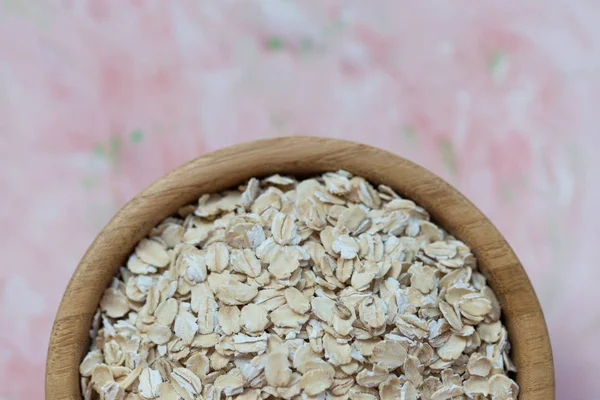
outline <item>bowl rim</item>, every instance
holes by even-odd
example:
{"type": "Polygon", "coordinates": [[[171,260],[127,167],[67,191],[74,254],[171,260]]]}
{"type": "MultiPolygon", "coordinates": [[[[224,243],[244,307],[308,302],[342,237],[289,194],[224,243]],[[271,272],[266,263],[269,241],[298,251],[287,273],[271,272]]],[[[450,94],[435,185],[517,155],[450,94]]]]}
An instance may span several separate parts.
{"type": "Polygon", "coordinates": [[[131,252],[133,247],[123,242],[135,242],[148,233],[149,229],[180,206],[189,203],[188,199],[197,199],[204,189],[211,187],[221,190],[239,183],[255,174],[251,171],[260,170],[262,175],[278,171],[303,176],[334,169],[346,169],[375,183],[385,183],[423,207],[430,213],[434,221],[468,244],[475,254],[490,284],[499,297],[503,312],[503,321],[507,327],[513,347],[513,357],[519,368],[516,379],[521,387],[520,400],[547,400],[555,397],[553,359],[548,332],[540,304],[524,269],[507,242],[486,216],[454,187],[425,168],[402,157],[369,145],[338,139],[302,136],[265,139],[242,143],[211,152],[188,162],[164,175],[134,197],[122,207],[101,231],[87,250],[74,272],[64,293],[54,321],[50,338],[46,366],[46,400],[82,399],[79,389],[79,364],[89,343],[87,335],[93,313],[97,307],[100,293],[108,286],[106,270],[116,271],[118,266],[105,262],[107,251],[131,252]],[[157,210],[154,202],[169,204],[157,210]],[[248,168],[240,169],[235,167],[236,160],[248,168]],[[98,281],[107,282],[102,286],[98,286],[98,281]],[[90,298],[98,299],[92,305],[90,298]],[[337,164],[340,168],[327,168],[337,164]],[[131,220],[140,221],[132,225],[131,220]]]}

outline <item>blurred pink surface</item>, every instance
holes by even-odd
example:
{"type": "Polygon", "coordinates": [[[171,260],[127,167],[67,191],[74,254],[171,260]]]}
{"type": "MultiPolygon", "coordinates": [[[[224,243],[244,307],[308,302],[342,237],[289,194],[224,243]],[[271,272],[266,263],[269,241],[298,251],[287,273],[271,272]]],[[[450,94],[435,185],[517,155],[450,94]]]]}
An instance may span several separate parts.
{"type": "Polygon", "coordinates": [[[592,173],[599,169],[600,121],[600,3],[594,0],[563,1],[549,0],[495,2],[266,0],[262,1],[5,0],[0,7],[0,168],[2,239],[0,243],[0,400],[42,399],[47,340],[60,297],[80,257],[103,225],[124,203],[152,181],[182,163],[217,148],[258,138],[302,134],[344,138],[379,146],[422,164],[454,184],[490,217],[518,253],[540,297],[550,329],[555,358],[558,399],[583,400],[600,398],[594,390],[600,355],[596,340],[600,332],[600,270],[594,257],[598,241],[599,185],[592,173]]]}

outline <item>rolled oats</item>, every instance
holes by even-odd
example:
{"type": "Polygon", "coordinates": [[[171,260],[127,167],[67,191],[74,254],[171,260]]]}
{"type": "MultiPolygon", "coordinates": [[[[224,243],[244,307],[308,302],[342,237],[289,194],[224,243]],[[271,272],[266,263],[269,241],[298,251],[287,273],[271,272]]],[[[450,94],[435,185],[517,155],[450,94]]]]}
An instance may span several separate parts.
{"type": "Polygon", "coordinates": [[[517,371],[509,356],[510,346],[501,317],[500,305],[467,246],[431,222],[426,211],[382,184],[376,190],[369,182],[342,170],[302,181],[278,175],[259,180],[254,177],[236,190],[203,195],[196,204],[179,210],[182,217],[168,218],[143,238],[104,294],[93,322],[91,347],[80,366],[83,399],[130,400],[217,400],[226,399],[261,400],[266,398],[365,400],[517,399],[519,388],[507,373],[517,371]]]}
{"type": "Polygon", "coordinates": [[[104,360],[104,358],[101,350],[93,350],[88,353],[83,360],[80,365],[79,369],[80,375],[84,377],[88,377],[92,375],[93,368],[97,365],[102,363],[104,360]]]}
{"type": "Polygon", "coordinates": [[[160,372],[156,370],[149,368],[144,368],[139,377],[139,384],[138,388],[140,396],[145,399],[150,399],[158,397],[159,393],[159,386],[162,382],[162,378],[160,372]]]}
{"type": "Polygon", "coordinates": [[[263,307],[259,305],[251,303],[246,305],[242,308],[240,317],[245,331],[251,333],[260,333],[264,331],[269,323],[268,315],[268,311],[263,307]]]}
{"type": "Polygon", "coordinates": [[[311,396],[315,396],[323,392],[330,387],[333,383],[333,378],[323,370],[319,369],[315,369],[306,372],[298,382],[298,387],[303,390],[306,395],[311,396]]]}

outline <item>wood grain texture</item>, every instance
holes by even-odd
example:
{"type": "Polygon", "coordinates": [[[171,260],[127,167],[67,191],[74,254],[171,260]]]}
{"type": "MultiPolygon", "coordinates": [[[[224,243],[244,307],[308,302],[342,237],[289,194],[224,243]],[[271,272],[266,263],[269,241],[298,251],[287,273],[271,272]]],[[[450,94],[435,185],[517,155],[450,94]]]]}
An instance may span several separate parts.
{"type": "Polygon", "coordinates": [[[521,388],[520,400],[554,400],[554,376],[552,355],[548,333],[540,305],[527,276],[515,254],[494,226],[479,210],[454,188],[424,168],[383,150],[347,141],[308,137],[272,139],[242,144],[208,154],[180,167],[151,185],[123,207],[101,232],[85,254],[68,285],[57,314],[50,340],[46,374],[46,400],[81,399],[78,368],[89,344],[88,333],[92,318],[103,292],[118,269],[124,263],[138,241],[145,236],[154,225],[174,213],[183,205],[196,201],[201,194],[219,191],[240,183],[253,176],[262,176],[276,173],[308,176],[331,170],[344,169],[366,178],[375,184],[384,183],[427,209],[435,221],[469,245],[478,259],[480,267],[501,302],[504,320],[513,346],[512,356],[518,368],[517,381],[521,388]]]}

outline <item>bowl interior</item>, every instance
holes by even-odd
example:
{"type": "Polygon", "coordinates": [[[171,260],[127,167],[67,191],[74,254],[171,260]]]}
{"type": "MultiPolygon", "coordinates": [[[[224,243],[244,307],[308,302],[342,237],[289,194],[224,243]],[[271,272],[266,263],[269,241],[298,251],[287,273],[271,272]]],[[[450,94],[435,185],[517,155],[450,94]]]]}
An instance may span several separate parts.
{"type": "Polygon", "coordinates": [[[480,211],[454,188],[427,170],[411,162],[383,150],[347,141],[307,137],[262,140],[239,145],[211,153],[188,163],[160,179],[133,199],[110,221],[87,251],[73,275],[62,300],[53,328],[48,353],[46,377],[46,400],[81,399],[78,367],[89,346],[89,331],[92,318],[103,292],[118,269],[126,260],[134,247],[158,222],[175,213],[182,206],[196,201],[201,194],[215,192],[237,185],[254,176],[262,176],[278,173],[303,177],[334,170],[343,169],[366,178],[375,184],[386,184],[403,196],[416,202],[427,210],[434,221],[470,246],[478,260],[480,268],[500,300],[503,316],[513,348],[511,353],[518,370],[516,379],[521,389],[520,400],[546,400],[554,398],[554,377],[552,356],[547,330],[540,306],[529,280],[516,256],[498,231],[480,211]]]}

